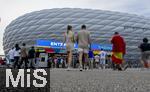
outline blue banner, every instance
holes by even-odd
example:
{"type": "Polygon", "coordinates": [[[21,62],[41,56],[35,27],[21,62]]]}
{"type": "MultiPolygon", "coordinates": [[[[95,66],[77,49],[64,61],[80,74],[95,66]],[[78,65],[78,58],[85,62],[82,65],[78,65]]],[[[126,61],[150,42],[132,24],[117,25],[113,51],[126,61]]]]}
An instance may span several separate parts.
{"type": "MultiPolygon", "coordinates": [[[[63,44],[63,43],[59,41],[49,40],[37,40],[36,42],[36,46],[40,46],[54,48],[66,48],[66,44],[63,44]]],[[[92,50],[102,50],[100,49],[106,50],[110,50],[108,51],[112,50],[112,45],[110,44],[92,44],[91,47],[92,50]]],[[[76,45],[75,43],[74,48],[76,48],[77,50],[78,46],[77,43],[76,45]]]]}

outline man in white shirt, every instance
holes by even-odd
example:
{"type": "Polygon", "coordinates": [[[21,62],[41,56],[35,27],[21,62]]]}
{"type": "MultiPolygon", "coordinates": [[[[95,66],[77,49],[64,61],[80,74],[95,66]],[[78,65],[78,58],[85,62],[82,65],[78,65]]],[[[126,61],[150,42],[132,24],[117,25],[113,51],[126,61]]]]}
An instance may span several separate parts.
{"type": "Polygon", "coordinates": [[[102,49],[101,48],[100,57],[100,65],[102,69],[105,69],[106,63],[106,57],[107,53],[102,49]]]}
{"type": "Polygon", "coordinates": [[[8,55],[9,60],[11,65],[13,66],[14,60],[14,48],[13,48],[9,50],[8,55]]]}

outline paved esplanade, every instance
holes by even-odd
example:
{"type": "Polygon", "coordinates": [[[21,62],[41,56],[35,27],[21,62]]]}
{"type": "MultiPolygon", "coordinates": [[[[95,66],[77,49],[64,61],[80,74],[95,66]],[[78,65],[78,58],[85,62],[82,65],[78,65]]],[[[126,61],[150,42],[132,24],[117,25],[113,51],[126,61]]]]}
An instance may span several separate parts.
{"type": "Polygon", "coordinates": [[[150,92],[150,70],[145,70],[127,69],[126,71],[122,71],[104,70],[95,70],[91,71],[91,70],[81,72],[77,70],[68,71],[61,69],[54,69],[50,71],[50,92],[150,92]]]}

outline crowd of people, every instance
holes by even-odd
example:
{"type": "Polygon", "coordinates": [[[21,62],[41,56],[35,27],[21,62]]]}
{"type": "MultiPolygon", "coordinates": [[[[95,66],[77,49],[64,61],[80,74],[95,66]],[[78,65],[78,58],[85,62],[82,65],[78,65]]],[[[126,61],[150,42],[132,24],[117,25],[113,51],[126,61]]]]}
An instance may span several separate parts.
{"type": "MultiPolygon", "coordinates": [[[[67,30],[67,32],[65,34],[65,39],[64,43],[66,43],[66,47],[68,56],[68,69],[69,71],[71,67],[72,57],[72,52],[74,48],[74,43],[77,42],[78,46],[78,50],[79,66],[81,72],[83,69],[83,60],[85,61],[84,64],[86,67],[87,65],[91,67],[92,65],[93,67],[93,59],[94,55],[93,54],[92,56],[93,52],[91,48],[91,39],[90,32],[86,29],[86,25],[82,25],[81,27],[81,31],[79,31],[75,37],[74,33],[72,29],[72,26],[68,25],[67,30]]],[[[123,70],[122,67],[123,59],[124,61],[123,57],[125,54],[126,48],[125,50],[126,46],[125,42],[123,38],[123,37],[120,36],[118,32],[115,32],[114,36],[112,37],[110,41],[113,45],[112,56],[113,65],[114,69],[123,70]]],[[[95,58],[95,63],[98,63],[98,65],[100,64],[102,68],[105,68],[105,59],[106,55],[105,51],[102,50],[100,55],[101,59],[100,57],[100,63],[99,60],[99,55],[96,55],[95,58]]],[[[124,69],[126,69],[125,67],[124,69]]]]}
{"type": "Polygon", "coordinates": [[[23,64],[25,69],[30,68],[38,68],[39,66],[39,57],[40,53],[38,48],[35,52],[35,49],[33,45],[29,50],[28,50],[25,43],[23,43],[21,48],[18,44],[14,44],[16,45],[10,50],[9,49],[8,55],[10,63],[12,67],[12,68],[17,69],[15,68],[19,69],[23,67],[23,64]]]}
{"type": "MultiPolygon", "coordinates": [[[[111,59],[111,53],[109,52],[103,51],[102,50],[100,54],[98,54],[94,55],[93,51],[89,51],[88,56],[88,61],[87,61],[84,59],[84,55],[83,58],[82,63],[83,69],[92,69],[96,68],[94,69],[99,69],[112,68],[111,59]]],[[[55,56],[51,55],[53,56],[49,57],[48,62],[50,62],[49,65],[50,63],[49,67],[52,68],[68,68],[67,58],[64,56],[63,55],[59,56],[60,57],[53,55],[55,56]]],[[[81,67],[79,65],[79,54],[77,53],[73,53],[72,60],[72,62],[70,64],[70,68],[77,68],[81,67]]]]}
{"type": "MultiPolygon", "coordinates": [[[[94,69],[92,68],[97,67],[103,69],[104,69],[109,66],[113,69],[123,71],[121,70],[126,70],[128,66],[125,61],[124,58],[124,57],[126,53],[126,43],[123,37],[117,32],[116,31],[110,40],[111,45],[112,43],[112,49],[111,54],[108,55],[108,53],[102,49],[100,53],[96,55],[93,54],[93,49],[92,51],[91,46],[92,41],[91,39],[90,32],[87,30],[86,25],[82,25],[81,28],[81,29],[76,36],[71,25],[67,25],[67,30],[64,36],[65,41],[64,39],[63,45],[65,42],[66,44],[67,57],[49,57],[48,60],[48,65],[50,68],[55,67],[59,67],[60,65],[65,68],[67,67],[68,72],[72,67],[76,67],[76,64],[78,64],[79,70],[82,71],[84,70],[82,69],[94,69]],[[76,42],[78,45],[78,53],[75,55],[73,55],[74,45],[76,42]]],[[[38,48],[35,52],[35,49],[33,45],[28,51],[25,43],[23,43],[21,49],[17,43],[8,53],[9,59],[13,66],[13,68],[21,68],[22,66],[23,63],[25,67],[26,68],[34,68],[39,66],[40,57],[40,53],[38,48]]],[[[141,50],[141,59],[142,63],[145,68],[150,68],[150,45],[147,38],[145,38],[144,37],[143,42],[139,47],[141,50]]]]}
{"type": "MultiPolygon", "coordinates": [[[[72,51],[74,48],[74,44],[76,41],[78,45],[78,49],[79,67],[80,71],[84,70],[83,69],[83,65],[91,67],[93,62],[93,58],[91,46],[92,41],[91,40],[90,32],[86,29],[86,25],[82,25],[81,28],[81,29],[77,34],[76,36],[75,36],[71,25],[68,25],[67,30],[67,32],[65,34],[65,39],[64,43],[66,43],[67,52],[68,56],[68,61],[67,65],[69,71],[71,67],[72,57],[72,51]],[[83,61],[85,61],[84,64],[83,63],[82,65],[83,61]]],[[[117,32],[116,31],[110,40],[110,43],[113,45],[112,50],[112,54],[111,58],[112,64],[114,70],[121,70],[119,71],[126,70],[128,66],[125,62],[124,57],[126,53],[126,43],[123,37],[117,32]]],[[[146,68],[149,68],[150,66],[150,45],[147,38],[145,38],[144,37],[143,42],[139,47],[141,49],[142,55],[141,61],[143,62],[143,66],[146,68]]],[[[106,53],[102,50],[100,56],[100,63],[98,58],[99,56],[100,55],[95,56],[95,62],[101,65],[102,69],[105,68],[105,55],[106,53]]]]}

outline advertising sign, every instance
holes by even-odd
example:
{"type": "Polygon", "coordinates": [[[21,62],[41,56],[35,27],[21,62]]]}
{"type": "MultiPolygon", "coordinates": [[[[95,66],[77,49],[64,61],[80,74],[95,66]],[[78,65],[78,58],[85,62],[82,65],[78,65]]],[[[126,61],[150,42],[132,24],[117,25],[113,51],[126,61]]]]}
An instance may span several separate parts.
{"type": "MultiPolygon", "coordinates": [[[[40,46],[52,48],[66,48],[66,44],[63,44],[63,43],[59,41],[49,40],[37,40],[36,45],[36,46],[40,46]]],[[[91,45],[91,49],[95,50],[99,50],[104,49],[102,50],[107,50],[111,51],[112,49],[112,45],[108,44],[97,44],[95,43],[91,45]]],[[[78,47],[77,43],[75,43],[74,48],[77,49],[78,47]]],[[[58,51],[57,50],[57,52],[58,52],[58,51]]]]}

